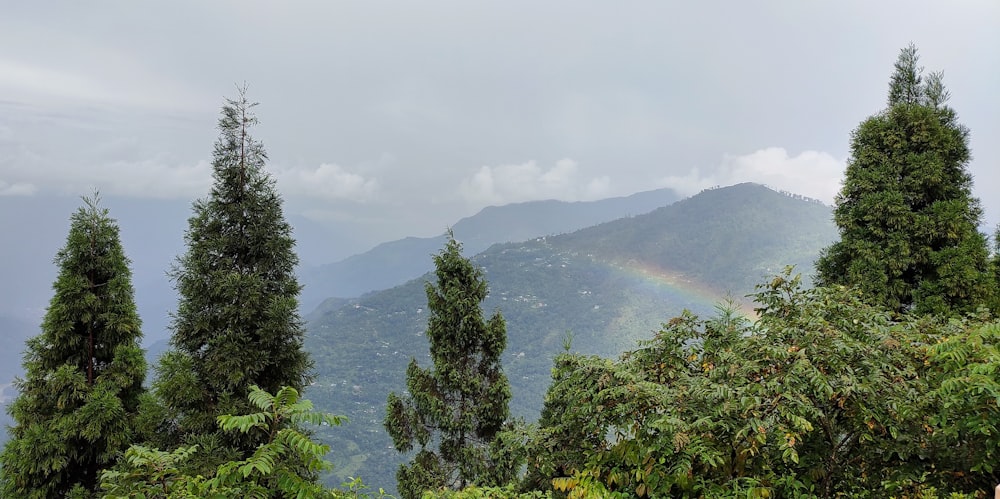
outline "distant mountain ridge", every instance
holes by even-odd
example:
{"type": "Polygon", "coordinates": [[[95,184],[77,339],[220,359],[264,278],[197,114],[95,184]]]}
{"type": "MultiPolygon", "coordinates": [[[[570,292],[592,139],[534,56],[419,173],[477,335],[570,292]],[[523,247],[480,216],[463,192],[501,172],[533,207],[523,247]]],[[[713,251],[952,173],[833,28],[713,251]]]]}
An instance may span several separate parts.
{"type": "Polygon", "coordinates": [[[10,438],[5,428],[14,422],[6,412],[7,404],[11,402],[17,393],[12,383],[15,377],[21,376],[23,372],[22,365],[23,354],[26,349],[25,341],[40,332],[39,326],[17,318],[0,315],[0,412],[0,446],[10,438]]]}
{"type": "MultiPolygon", "coordinates": [[[[522,241],[541,236],[565,233],[612,220],[645,213],[674,202],[680,197],[672,189],[659,189],[626,196],[586,202],[570,202],[547,200],[486,207],[475,215],[458,220],[452,228],[456,238],[462,241],[468,254],[475,254],[497,243],[522,241]]],[[[301,270],[304,287],[300,302],[303,311],[311,311],[324,300],[330,297],[352,298],[369,292],[393,287],[430,271],[432,267],[430,256],[444,245],[445,237],[443,227],[441,236],[425,238],[411,237],[383,243],[364,253],[354,255],[338,262],[301,270]]]]}
{"type": "Polygon", "coordinates": [[[40,333],[40,325],[30,323],[21,319],[0,315],[0,385],[8,384],[23,372],[22,365],[23,353],[26,349],[25,340],[40,333]]]}
{"type": "Polygon", "coordinates": [[[558,240],[563,246],[585,249],[607,260],[626,260],[656,264],[684,274],[723,291],[750,292],[761,279],[780,270],[785,265],[795,265],[802,272],[810,275],[814,261],[817,241],[827,244],[838,236],[832,218],[832,209],[816,200],[785,192],[775,191],[760,184],[744,183],[732,186],[708,189],[690,198],[620,222],[605,223],[568,234],[558,240]]]}
{"type": "MultiPolygon", "coordinates": [[[[562,350],[563,341],[570,332],[574,352],[611,356],[634,346],[637,340],[650,337],[661,323],[687,309],[707,315],[727,294],[743,302],[744,311],[753,308],[744,297],[768,276],[791,263],[808,275],[819,252],[837,237],[830,207],[750,183],[709,190],[642,215],[607,222],[562,235],[540,237],[520,243],[496,244],[471,259],[485,271],[491,289],[484,311],[500,310],[507,321],[508,345],[502,362],[512,386],[511,413],[533,419],[541,408],[542,397],[548,384],[552,357],[562,350]]],[[[316,384],[305,393],[322,410],[349,416],[351,424],[322,434],[334,446],[337,478],[363,475],[369,483],[390,484],[399,458],[381,427],[387,393],[404,390],[404,373],[411,356],[426,365],[429,347],[423,333],[427,319],[424,283],[434,279],[430,273],[399,286],[353,299],[330,302],[310,314],[306,346],[316,363],[316,384]]]]}

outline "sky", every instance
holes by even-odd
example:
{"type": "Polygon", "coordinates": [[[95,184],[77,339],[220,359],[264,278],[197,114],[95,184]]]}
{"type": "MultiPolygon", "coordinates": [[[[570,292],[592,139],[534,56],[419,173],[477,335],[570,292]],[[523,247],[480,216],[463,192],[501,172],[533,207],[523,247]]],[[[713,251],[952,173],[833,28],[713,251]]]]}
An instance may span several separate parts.
{"type": "Polygon", "coordinates": [[[189,201],[206,195],[210,185],[210,161],[220,106],[245,83],[261,123],[254,132],[270,154],[269,166],[291,216],[343,232],[341,255],[407,236],[429,237],[486,206],[541,199],[592,200],[669,186],[688,196],[708,187],[752,181],[833,203],[849,155],[850,130],[885,106],[888,78],[900,49],[913,41],[928,71],[941,70],[960,119],[971,131],[972,162],[968,166],[985,209],[984,228],[1000,224],[1000,139],[1000,3],[993,0],[948,2],[910,1],[613,2],[578,0],[481,2],[201,1],[144,2],[100,1],[8,2],[0,19],[0,196],[73,198],[97,189],[109,197],[189,201]]]}

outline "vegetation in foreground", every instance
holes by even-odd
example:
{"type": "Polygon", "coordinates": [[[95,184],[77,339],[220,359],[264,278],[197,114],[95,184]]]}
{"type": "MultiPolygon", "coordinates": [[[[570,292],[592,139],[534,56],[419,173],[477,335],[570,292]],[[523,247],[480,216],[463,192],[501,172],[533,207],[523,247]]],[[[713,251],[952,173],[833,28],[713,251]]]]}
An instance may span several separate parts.
{"type": "Polygon", "coordinates": [[[100,207],[96,192],[71,218],[66,244],[54,258],[60,272],[53,286],[55,292],[43,321],[41,334],[28,341],[24,362],[26,376],[15,383],[20,393],[8,409],[16,424],[10,429],[11,437],[0,456],[2,475],[0,490],[3,497],[34,498],[62,497],[96,489],[99,470],[114,465],[119,455],[137,438],[137,421],[146,365],[139,343],[141,339],[140,321],[134,301],[129,262],[120,243],[119,228],[106,209],[100,207]]]}
{"type": "Polygon", "coordinates": [[[399,452],[408,452],[418,445],[420,449],[409,464],[401,465],[397,474],[398,489],[405,499],[419,499],[423,490],[442,488],[459,490],[471,484],[500,485],[513,481],[518,465],[500,438],[501,431],[509,422],[510,387],[500,361],[507,339],[504,320],[499,311],[485,321],[480,306],[489,291],[481,270],[461,254],[461,246],[450,234],[445,247],[435,258],[437,285],[426,284],[429,315],[427,331],[433,368],[423,370],[413,358],[407,370],[408,395],[403,398],[391,392],[388,397],[385,426],[399,452]]]}
{"type": "Polygon", "coordinates": [[[993,488],[999,478],[994,466],[997,455],[998,383],[1000,323],[986,314],[961,318],[909,315],[895,320],[886,310],[865,303],[861,294],[847,287],[801,288],[798,277],[785,272],[759,288],[760,319],[752,323],[723,306],[717,316],[705,319],[686,314],[671,320],[655,338],[616,361],[567,353],[557,359],[550,391],[539,427],[529,433],[526,490],[551,490],[577,497],[934,497],[954,493],[975,495],[993,488]]]}
{"type": "Polygon", "coordinates": [[[298,312],[299,287],[293,271],[298,262],[289,224],[284,219],[281,200],[270,175],[263,169],[267,156],[262,145],[250,133],[257,120],[242,88],[239,96],[223,105],[213,156],[213,184],[209,197],[195,202],[185,237],[188,251],[180,257],[171,273],[179,296],[178,310],[173,317],[171,349],[160,358],[154,385],[155,398],[146,406],[145,437],[153,445],[169,449],[198,444],[204,451],[197,463],[207,471],[226,460],[246,458],[264,441],[256,434],[222,432],[215,423],[218,415],[242,414],[251,410],[246,401],[252,385],[273,393],[286,385],[300,391],[307,382],[311,363],[302,345],[305,328],[298,312]]]}
{"type": "Polygon", "coordinates": [[[978,232],[982,212],[978,200],[971,195],[972,179],[966,168],[971,156],[968,144],[969,130],[958,122],[957,113],[947,105],[949,96],[939,71],[923,77],[916,48],[912,45],[902,50],[891,79],[887,108],[862,122],[851,136],[851,152],[842,189],[836,200],[835,218],[842,238],[827,249],[817,263],[819,284],[841,284],[857,288],[868,300],[896,313],[910,311],[926,314],[970,314],[997,293],[989,268],[989,250],[986,238],[978,232]]]}

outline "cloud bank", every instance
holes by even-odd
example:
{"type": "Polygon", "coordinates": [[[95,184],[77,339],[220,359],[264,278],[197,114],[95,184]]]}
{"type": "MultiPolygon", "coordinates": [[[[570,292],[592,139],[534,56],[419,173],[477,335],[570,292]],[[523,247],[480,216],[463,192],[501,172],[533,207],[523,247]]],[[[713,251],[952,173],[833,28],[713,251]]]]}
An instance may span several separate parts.
{"type": "Polygon", "coordinates": [[[35,185],[27,183],[14,183],[10,184],[0,179],[0,196],[29,196],[33,194],[37,191],[37,187],[35,185]]]}
{"type": "MultiPolygon", "coordinates": [[[[171,164],[162,160],[145,160],[125,160],[94,162],[87,164],[53,163],[44,168],[23,168],[24,162],[0,163],[0,196],[33,195],[39,192],[38,186],[45,186],[48,190],[61,193],[78,194],[97,189],[106,194],[142,198],[199,198],[208,194],[212,183],[212,164],[204,159],[191,164],[171,164]]],[[[266,169],[276,181],[278,190],[284,195],[328,201],[343,200],[363,202],[372,200],[379,192],[379,180],[350,172],[338,165],[325,163],[313,168],[282,168],[269,165],[266,169]]]]}
{"type": "Polygon", "coordinates": [[[323,163],[314,169],[278,169],[274,173],[278,186],[282,193],[293,196],[300,196],[329,201],[338,200],[347,200],[359,202],[372,201],[380,191],[379,181],[375,178],[368,178],[360,174],[347,171],[344,167],[336,164],[323,163]]]}
{"type": "Polygon", "coordinates": [[[582,175],[576,162],[568,158],[557,161],[552,167],[545,169],[533,160],[524,163],[493,166],[481,166],[477,172],[461,181],[458,187],[458,194],[466,203],[474,205],[500,205],[518,202],[553,199],[565,201],[578,201],[599,199],[609,195],[611,182],[609,176],[586,177],[582,175]]]}
{"type": "Polygon", "coordinates": [[[761,183],[773,188],[807,196],[831,205],[840,187],[846,164],[846,160],[836,158],[826,152],[804,151],[793,157],[782,147],[770,147],[744,155],[725,155],[718,166],[706,172],[696,168],[691,170],[685,175],[675,175],[663,177],[658,181],[661,186],[674,188],[683,195],[692,195],[712,186],[723,186],[746,182],[761,183]]]}
{"type": "Polygon", "coordinates": [[[74,164],[54,165],[44,168],[0,168],[0,195],[32,195],[40,191],[36,186],[41,185],[52,191],[61,193],[80,194],[96,189],[106,194],[164,199],[183,197],[199,197],[207,193],[211,183],[211,165],[206,161],[190,164],[171,165],[155,160],[116,161],[85,165],[74,164]]]}

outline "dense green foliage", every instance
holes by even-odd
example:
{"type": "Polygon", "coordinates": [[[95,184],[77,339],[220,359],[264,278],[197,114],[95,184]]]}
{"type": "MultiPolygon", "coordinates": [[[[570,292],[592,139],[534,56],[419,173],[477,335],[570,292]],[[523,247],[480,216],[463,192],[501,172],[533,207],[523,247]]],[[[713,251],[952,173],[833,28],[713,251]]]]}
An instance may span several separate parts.
{"type": "Polygon", "coordinates": [[[28,340],[24,359],[25,377],[14,382],[20,393],[8,409],[15,422],[0,459],[3,463],[1,493],[3,497],[34,498],[62,497],[72,490],[77,497],[83,497],[96,490],[99,469],[114,465],[135,437],[135,424],[146,366],[139,344],[141,337],[140,321],[134,301],[129,262],[120,243],[119,228],[95,195],[73,215],[66,243],[54,259],[60,271],[53,287],[55,291],[43,321],[40,334],[28,340]]]}
{"type": "Polygon", "coordinates": [[[987,242],[978,231],[982,208],[971,194],[971,175],[965,170],[970,157],[967,129],[958,122],[956,112],[945,104],[948,96],[938,72],[922,78],[915,46],[901,51],[890,84],[888,108],[862,122],[851,136],[851,155],[843,187],[836,200],[835,219],[842,238],[826,250],[817,265],[821,284],[846,284],[860,289],[869,300],[897,312],[912,310],[923,313],[966,313],[990,302],[997,286],[989,276],[987,242]]]}
{"type": "Polygon", "coordinates": [[[991,267],[992,285],[993,289],[992,300],[988,308],[998,314],[1000,314],[1000,226],[994,232],[992,243],[993,256],[990,267],[991,267]]]}
{"type": "Polygon", "coordinates": [[[297,391],[289,387],[282,387],[274,396],[253,385],[247,399],[258,412],[240,416],[226,415],[219,416],[218,425],[223,432],[258,433],[263,442],[248,459],[221,464],[210,477],[182,473],[183,464],[199,451],[197,445],[182,447],[170,452],[139,446],[129,447],[123,464],[117,469],[103,472],[100,483],[108,499],[122,499],[135,497],[156,498],[264,498],[268,497],[311,498],[369,497],[360,481],[344,484],[350,487],[348,491],[331,490],[302,478],[300,469],[318,471],[330,465],[322,459],[330,447],[312,441],[309,436],[284,422],[334,426],[341,425],[342,418],[313,411],[311,402],[299,398],[297,391]]]}
{"type": "Polygon", "coordinates": [[[500,485],[511,481],[518,464],[500,446],[498,435],[509,417],[510,387],[501,364],[501,357],[507,342],[505,322],[499,311],[485,321],[480,305],[488,293],[488,286],[481,269],[461,255],[461,246],[450,234],[445,248],[434,257],[436,284],[426,283],[429,316],[426,333],[433,367],[421,368],[413,358],[407,370],[408,395],[401,397],[392,392],[388,396],[385,426],[399,452],[406,453],[418,446],[417,454],[410,463],[401,465],[397,475],[398,489],[405,499],[418,499],[426,489],[461,489],[471,485],[500,485]]]}
{"type": "Polygon", "coordinates": [[[654,338],[616,361],[573,354],[559,356],[539,430],[530,440],[527,487],[620,497],[906,497],[991,490],[999,477],[994,467],[1000,436],[995,427],[1000,411],[996,406],[999,324],[978,318],[962,321],[909,316],[894,321],[889,313],[866,304],[847,288],[800,289],[798,279],[785,272],[761,287],[758,297],[760,319],[753,324],[725,309],[707,321],[687,313],[670,321],[654,338]]]}
{"type": "Polygon", "coordinates": [[[428,491],[423,494],[422,499],[544,499],[553,497],[550,492],[534,491],[523,492],[518,490],[513,486],[510,485],[502,487],[485,487],[471,486],[458,491],[445,490],[437,491],[428,491]]]}
{"type": "Polygon", "coordinates": [[[200,444],[206,456],[222,460],[245,458],[264,441],[262,434],[222,432],[216,425],[216,417],[223,414],[240,414],[248,412],[247,396],[252,385],[273,393],[284,385],[300,390],[306,382],[310,363],[302,347],[304,326],[297,309],[298,286],[294,272],[297,261],[290,226],[283,217],[281,200],[270,177],[264,169],[266,154],[261,143],[251,138],[250,129],[257,121],[243,91],[238,98],[224,105],[219,123],[220,135],[214,147],[213,166],[214,185],[208,198],[195,202],[186,235],[187,253],[180,257],[172,273],[180,299],[173,323],[172,350],[163,356],[157,370],[156,393],[163,405],[150,437],[156,446],[173,449],[180,445],[200,444]]]}

